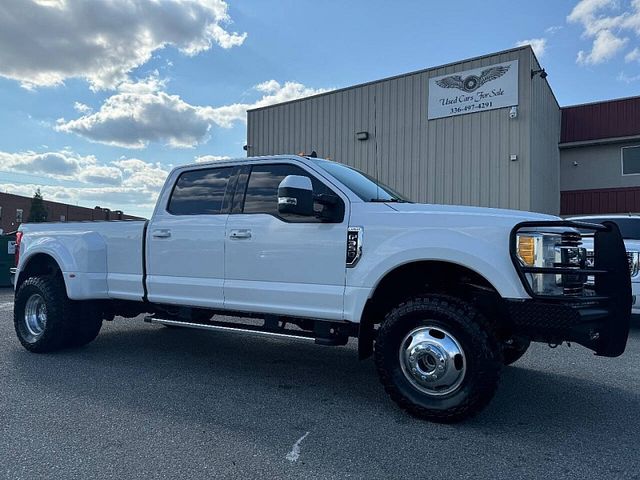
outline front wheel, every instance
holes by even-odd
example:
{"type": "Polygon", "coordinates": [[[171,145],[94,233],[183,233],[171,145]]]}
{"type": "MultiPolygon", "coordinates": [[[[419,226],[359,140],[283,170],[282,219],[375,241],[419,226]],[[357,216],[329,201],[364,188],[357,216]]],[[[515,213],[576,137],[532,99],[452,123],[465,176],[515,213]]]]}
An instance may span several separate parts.
{"type": "Polygon", "coordinates": [[[492,398],[497,387],[502,364],[501,348],[488,322],[472,305],[457,299],[442,295],[428,295],[415,298],[401,304],[389,312],[378,330],[375,348],[375,361],[381,381],[387,392],[398,405],[417,417],[438,422],[456,422],[471,416],[480,411],[492,398]]]}
{"type": "Polygon", "coordinates": [[[531,343],[529,339],[523,338],[513,338],[503,347],[503,357],[504,365],[508,366],[514,363],[520,359],[527,351],[531,343]]]}

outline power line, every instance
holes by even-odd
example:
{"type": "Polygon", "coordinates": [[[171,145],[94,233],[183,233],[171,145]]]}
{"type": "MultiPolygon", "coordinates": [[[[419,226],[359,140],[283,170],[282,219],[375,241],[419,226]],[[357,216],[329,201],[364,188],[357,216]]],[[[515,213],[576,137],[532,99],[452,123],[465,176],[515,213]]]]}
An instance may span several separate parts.
{"type": "Polygon", "coordinates": [[[0,170],[0,181],[12,183],[27,184],[38,184],[47,186],[56,187],[65,186],[64,182],[74,182],[71,180],[63,180],[57,181],[63,183],[50,183],[52,179],[48,177],[41,176],[23,173],[18,173],[0,170]],[[49,183],[45,182],[32,180],[28,181],[12,179],[3,178],[1,174],[16,175],[30,177],[37,179],[48,180],[49,183]]]}

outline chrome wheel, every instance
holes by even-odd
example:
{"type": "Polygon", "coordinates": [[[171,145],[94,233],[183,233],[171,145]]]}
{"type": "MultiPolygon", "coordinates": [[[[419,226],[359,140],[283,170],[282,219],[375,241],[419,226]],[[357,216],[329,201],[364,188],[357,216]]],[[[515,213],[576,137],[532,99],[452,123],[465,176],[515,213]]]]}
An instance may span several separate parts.
{"type": "Polygon", "coordinates": [[[39,337],[43,333],[46,326],[47,316],[47,307],[44,298],[39,294],[33,294],[28,299],[25,305],[24,314],[24,322],[28,332],[35,337],[39,337]]]}
{"type": "Polygon", "coordinates": [[[464,352],[457,340],[445,330],[437,326],[426,325],[414,329],[407,334],[402,341],[399,354],[402,371],[407,379],[416,389],[428,395],[437,396],[447,395],[455,391],[461,384],[465,376],[466,366],[464,352]]]}

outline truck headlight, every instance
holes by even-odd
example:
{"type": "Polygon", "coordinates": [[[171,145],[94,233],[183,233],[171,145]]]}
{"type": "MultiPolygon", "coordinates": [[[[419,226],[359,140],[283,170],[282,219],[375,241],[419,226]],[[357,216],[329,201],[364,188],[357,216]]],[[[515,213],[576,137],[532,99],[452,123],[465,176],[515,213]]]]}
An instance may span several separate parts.
{"type": "Polygon", "coordinates": [[[556,247],[562,243],[562,236],[558,234],[536,233],[520,233],[517,237],[517,249],[518,257],[524,265],[534,267],[552,267],[556,259],[556,247]]]}
{"type": "MultiPolygon", "coordinates": [[[[573,232],[564,234],[529,232],[524,232],[517,235],[517,256],[522,265],[526,267],[551,268],[562,267],[567,268],[583,268],[586,260],[586,250],[580,246],[581,242],[579,234],[573,232]]],[[[528,272],[526,277],[534,293],[541,295],[549,295],[578,294],[582,292],[582,287],[587,278],[577,274],[534,273],[528,272]]]]}

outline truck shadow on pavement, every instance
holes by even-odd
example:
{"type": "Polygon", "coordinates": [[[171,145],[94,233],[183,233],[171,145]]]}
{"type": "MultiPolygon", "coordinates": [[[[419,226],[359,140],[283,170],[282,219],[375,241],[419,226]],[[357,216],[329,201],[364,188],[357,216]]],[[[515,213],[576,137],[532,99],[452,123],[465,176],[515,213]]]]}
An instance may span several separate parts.
{"type": "Polygon", "coordinates": [[[7,353],[17,375],[28,379],[28,388],[61,396],[71,402],[89,403],[123,411],[137,410],[145,414],[181,417],[181,421],[200,425],[215,424],[216,428],[253,429],[267,437],[274,424],[293,431],[349,420],[351,436],[362,433],[385,435],[386,425],[400,425],[406,432],[425,429],[475,431],[488,435],[507,433],[536,440],[539,435],[587,437],[594,441],[637,442],[640,435],[640,399],[637,393],[567,375],[517,366],[505,368],[497,395],[487,409],[474,419],[452,427],[419,422],[401,411],[388,399],[379,383],[372,361],[359,362],[355,348],[329,348],[303,343],[146,326],[127,328],[109,324],[94,343],[85,348],[48,355],[31,355],[18,348],[7,353]]]}

